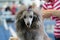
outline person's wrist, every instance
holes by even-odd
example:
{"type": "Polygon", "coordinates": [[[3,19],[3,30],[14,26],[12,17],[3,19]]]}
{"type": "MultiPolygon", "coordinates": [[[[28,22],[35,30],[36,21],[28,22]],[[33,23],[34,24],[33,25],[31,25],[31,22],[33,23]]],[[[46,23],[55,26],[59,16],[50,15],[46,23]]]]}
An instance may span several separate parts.
{"type": "Polygon", "coordinates": [[[50,15],[52,16],[54,14],[51,13],[50,15]]]}

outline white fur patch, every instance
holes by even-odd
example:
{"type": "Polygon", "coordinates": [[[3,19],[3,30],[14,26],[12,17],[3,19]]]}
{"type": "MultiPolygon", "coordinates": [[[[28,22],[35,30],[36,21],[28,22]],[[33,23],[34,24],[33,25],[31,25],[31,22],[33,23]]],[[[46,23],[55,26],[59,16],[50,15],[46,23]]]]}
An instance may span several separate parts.
{"type": "Polygon", "coordinates": [[[33,19],[33,12],[32,11],[28,12],[26,11],[22,13],[25,14],[24,21],[28,28],[29,27],[30,27],[32,23],[33,19]]]}

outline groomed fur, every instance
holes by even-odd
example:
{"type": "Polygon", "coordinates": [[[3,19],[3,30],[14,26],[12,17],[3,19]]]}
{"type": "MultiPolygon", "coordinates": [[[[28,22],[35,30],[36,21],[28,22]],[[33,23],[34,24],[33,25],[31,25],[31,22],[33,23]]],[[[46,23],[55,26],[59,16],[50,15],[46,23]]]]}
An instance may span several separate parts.
{"type": "Polygon", "coordinates": [[[38,15],[38,14],[34,12],[34,15],[32,23],[31,28],[27,28],[23,19],[24,19],[24,15],[26,15],[22,13],[27,10],[23,10],[19,12],[18,13],[16,17],[16,29],[18,37],[22,40],[51,40],[49,38],[44,31],[43,24],[41,22],[42,18],[41,20],[41,15],[38,15]]]}

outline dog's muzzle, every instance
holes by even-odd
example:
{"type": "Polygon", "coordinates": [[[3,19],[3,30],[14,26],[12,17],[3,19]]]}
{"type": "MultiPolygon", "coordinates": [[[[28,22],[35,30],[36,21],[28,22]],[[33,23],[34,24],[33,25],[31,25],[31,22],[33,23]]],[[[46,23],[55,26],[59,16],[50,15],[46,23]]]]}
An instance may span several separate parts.
{"type": "Polygon", "coordinates": [[[30,24],[28,21],[27,25],[29,26],[30,24]]]}
{"type": "Polygon", "coordinates": [[[31,26],[29,22],[27,24],[28,29],[29,27],[30,29],[30,25],[31,26]]]}

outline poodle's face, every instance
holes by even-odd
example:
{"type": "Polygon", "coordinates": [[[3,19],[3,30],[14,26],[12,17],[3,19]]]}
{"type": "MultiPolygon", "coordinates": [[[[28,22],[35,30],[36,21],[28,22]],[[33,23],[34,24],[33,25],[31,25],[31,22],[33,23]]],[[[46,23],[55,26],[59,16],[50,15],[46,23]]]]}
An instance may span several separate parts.
{"type": "Polygon", "coordinates": [[[31,25],[33,20],[33,11],[24,11],[23,14],[25,14],[23,19],[27,27],[30,28],[31,25]]]}

